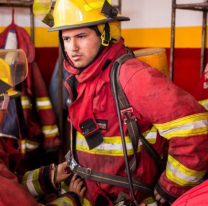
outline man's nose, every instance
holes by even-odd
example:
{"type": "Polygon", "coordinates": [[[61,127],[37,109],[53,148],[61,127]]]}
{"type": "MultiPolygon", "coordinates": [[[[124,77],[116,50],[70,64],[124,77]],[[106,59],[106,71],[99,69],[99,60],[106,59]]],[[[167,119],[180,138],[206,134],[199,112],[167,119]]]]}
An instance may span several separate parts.
{"type": "Polygon", "coordinates": [[[76,40],[74,39],[72,39],[70,43],[71,45],[70,46],[72,51],[77,51],[78,49],[78,45],[76,40]]]}

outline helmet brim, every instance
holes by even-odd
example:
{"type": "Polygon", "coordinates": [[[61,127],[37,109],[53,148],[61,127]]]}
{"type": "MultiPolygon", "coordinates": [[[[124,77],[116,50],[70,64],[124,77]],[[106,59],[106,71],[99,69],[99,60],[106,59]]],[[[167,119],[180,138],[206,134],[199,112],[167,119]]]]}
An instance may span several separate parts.
{"type": "Polygon", "coordinates": [[[53,27],[49,29],[48,28],[48,32],[63,30],[70,29],[85,27],[97,25],[106,23],[112,21],[128,21],[131,19],[128,17],[122,16],[118,16],[115,18],[107,18],[102,20],[90,22],[77,24],[73,25],[65,25],[57,27],[53,27]]]}

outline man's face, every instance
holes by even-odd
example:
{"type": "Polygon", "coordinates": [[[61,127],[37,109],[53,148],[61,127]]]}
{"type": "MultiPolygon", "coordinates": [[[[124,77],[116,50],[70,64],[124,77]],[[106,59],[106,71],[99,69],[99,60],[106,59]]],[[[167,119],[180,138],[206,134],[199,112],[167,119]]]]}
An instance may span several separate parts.
{"type": "Polygon", "coordinates": [[[83,28],[70,29],[62,31],[62,36],[64,43],[65,49],[69,57],[74,64],[74,66],[78,68],[82,68],[88,65],[94,58],[98,52],[99,49],[101,44],[101,39],[95,32],[95,31],[87,27],[83,27],[83,28]]]}

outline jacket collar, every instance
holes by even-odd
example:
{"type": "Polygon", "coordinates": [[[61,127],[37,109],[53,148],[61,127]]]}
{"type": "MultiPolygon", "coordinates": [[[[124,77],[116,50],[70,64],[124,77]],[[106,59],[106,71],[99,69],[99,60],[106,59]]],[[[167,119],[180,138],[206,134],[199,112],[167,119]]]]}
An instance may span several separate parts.
{"type": "Polygon", "coordinates": [[[123,46],[123,39],[121,38],[119,42],[115,44],[113,43],[112,43],[107,47],[103,50],[103,51],[94,62],[79,74],[79,70],[76,69],[72,67],[65,61],[64,62],[65,69],[69,72],[76,76],[77,80],[81,83],[82,82],[84,82],[96,77],[97,75],[101,73],[103,67],[106,61],[109,60],[112,62],[114,62],[121,54],[125,53],[125,49],[123,46]]]}

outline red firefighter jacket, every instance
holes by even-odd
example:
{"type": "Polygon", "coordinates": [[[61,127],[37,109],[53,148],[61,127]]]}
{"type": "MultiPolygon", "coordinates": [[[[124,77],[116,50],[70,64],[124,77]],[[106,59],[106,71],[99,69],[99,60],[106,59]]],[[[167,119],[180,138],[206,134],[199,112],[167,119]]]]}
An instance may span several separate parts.
{"type": "Polygon", "coordinates": [[[207,64],[203,73],[201,77],[195,90],[193,95],[199,102],[201,104],[207,109],[208,109],[208,64],[207,64]]]}
{"type": "MultiPolygon", "coordinates": [[[[169,146],[166,169],[158,180],[156,167],[153,161],[143,149],[141,142],[139,142],[137,151],[138,165],[136,171],[132,174],[135,178],[153,186],[156,184],[158,192],[167,200],[171,202],[177,198],[192,187],[200,183],[206,171],[208,164],[208,159],[207,146],[208,142],[207,133],[207,123],[208,115],[203,107],[190,95],[173,84],[165,75],[146,64],[136,59],[132,59],[127,61],[121,66],[119,79],[122,87],[133,109],[133,113],[137,118],[137,122],[141,131],[145,137],[162,157],[165,140],[169,140],[169,146]]],[[[67,79],[65,84],[73,101],[68,110],[70,122],[76,130],[76,138],[73,137],[73,141],[72,148],[74,156],[81,166],[96,171],[114,175],[126,176],[124,158],[114,98],[111,91],[110,78],[110,72],[114,61],[121,55],[127,52],[123,45],[123,40],[116,44],[110,44],[92,64],[80,73],[79,71],[65,62],[65,67],[72,75],[67,79]],[[77,89],[77,97],[75,100],[74,83],[75,78],[78,82],[77,89]],[[93,145],[96,142],[101,144],[97,146],[93,145]]],[[[115,200],[122,191],[130,195],[130,190],[108,184],[85,180],[87,190],[84,201],[85,205],[95,205],[101,193],[107,199],[115,200]]],[[[123,125],[124,129],[127,151],[130,160],[133,155],[133,151],[126,125],[123,125]]],[[[147,195],[135,192],[136,198],[138,202],[153,203],[155,200],[147,195]]]]}
{"type": "MultiPolygon", "coordinates": [[[[78,206],[77,201],[77,197],[73,193],[67,192],[68,190],[63,181],[63,189],[65,185],[66,191],[62,192],[60,191],[61,189],[60,185],[55,185],[53,180],[55,165],[53,164],[31,171],[27,172],[24,176],[22,180],[22,186],[19,182],[17,178],[8,168],[10,165],[9,158],[11,161],[11,153],[18,154],[18,152],[14,150],[14,148],[10,148],[2,138],[0,138],[0,184],[1,182],[0,191],[0,206],[20,205],[23,206],[37,206],[44,205],[46,204],[36,202],[39,201],[43,202],[42,200],[46,195],[51,194],[56,194],[53,199],[54,200],[48,201],[45,197],[45,202],[50,206],[60,206],[65,205],[78,206]],[[10,156],[8,153],[9,150],[10,156]]],[[[17,155],[13,156],[17,158],[17,155]]]]}
{"type": "Polygon", "coordinates": [[[24,29],[14,24],[10,24],[0,35],[0,48],[4,48],[9,32],[12,32],[16,34],[17,42],[17,46],[19,49],[23,49],[26,54],[28,62],[28,75],[26,79],[23,83],[16,88],[16,89],[21,91],[21,100],[16,100],[16,105],[12,105],[9,111],[10,114],[7,114],[3,123],[1,132],[1,136],[10,137],[18,139],[21,143],[21,149],[22,155],[29,151],[35,150],[41,143],[41,139],[40,136],[44,136],[43,144],[46,152],[54,151],[58,149],[61,143],[58,132],[58,129],[55,116],[48,94],[44,81],[39,70],[38,66],[34,60],[35,58],[35,49],[30,37],[24,29]],[[17,118],[14,116],[18,116],[18,121],[13,121],[17,118]],[[14,110],[13,112],[10,110],[14,110]]]}
{"type": "Polygon", "coordinates": [[[193,206],[198,205],[203,206],[207,206],[208,186],[208,180],[206,180],[206,181],[199,185],[193,188],[187,192],[175,201],[171,206],[193,206]]]}

